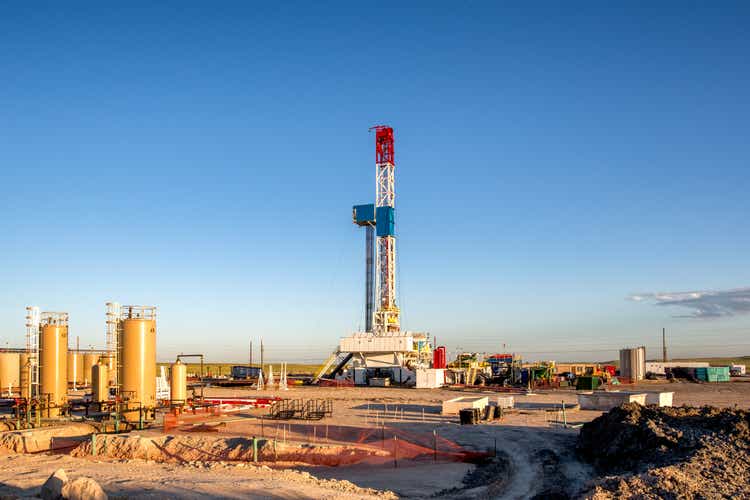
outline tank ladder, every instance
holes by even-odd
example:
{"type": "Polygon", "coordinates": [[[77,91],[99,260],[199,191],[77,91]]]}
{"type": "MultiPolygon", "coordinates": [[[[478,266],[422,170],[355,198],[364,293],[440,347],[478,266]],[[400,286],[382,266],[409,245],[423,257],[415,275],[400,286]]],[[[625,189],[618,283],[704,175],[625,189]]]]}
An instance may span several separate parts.
{"type": "Polygon", "coordinates": [[[41,318],[40,309],[35,306],[26,307],[26,351],[29,357],[30,373],[29,383],[30,385],[29,397],[38,397],[39,393],[39,333],[41,318]]]}
{"type": "Polygon", "coordinates": [[[113,364],[115,372],[114,377],[114,384],[117,395],[119,393],[119,389],[120,351],[119,347],[121,340],[120,338],[121,334],[120,330],[121,308],[120,304],[116,302],[108,302],[106,305],[106,347],[109,356],[113,356],[113,364]]]}

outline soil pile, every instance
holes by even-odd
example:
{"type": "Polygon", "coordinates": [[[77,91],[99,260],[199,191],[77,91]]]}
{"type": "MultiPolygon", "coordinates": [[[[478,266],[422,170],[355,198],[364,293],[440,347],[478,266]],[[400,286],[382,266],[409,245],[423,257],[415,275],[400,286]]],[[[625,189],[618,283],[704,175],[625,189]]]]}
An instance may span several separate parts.
{"type": "Polygon", "coordinates": [[[678,408],[649,406],[645,407],[633,403],[623,405],[584,425],[579,436],[577,448],[580,455],[595,465],[600,472],[610,475],[594,483],[588,495],[594,498],[718,498],[750,496],[750,415],[746,410],[731,409],[682,407],[678,408]]]}

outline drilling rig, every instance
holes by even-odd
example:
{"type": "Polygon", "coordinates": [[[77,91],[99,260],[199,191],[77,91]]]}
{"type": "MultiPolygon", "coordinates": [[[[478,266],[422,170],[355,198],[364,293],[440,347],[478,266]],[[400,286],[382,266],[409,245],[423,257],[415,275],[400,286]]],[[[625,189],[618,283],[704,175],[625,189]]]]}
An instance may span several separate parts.
{"type": "Polygon", "coordinates": [[[330,376],[336,377],[341,374],[346,366],[351,364],[354,370],[354,383],[365,383],[371,372],[378,376],[388,373],[396,383],[414,382],[414,371],[417,367],[428,366],[432,356],[427,333],[402,331],[400,319],[401,313],[396,301],[395,171],[394,131],[390,126],[379,125],[369,129],[375,131],[375,156],[376,178],[375,204],[355,205],[352,212],[354,224],[365,228],[365,330],[341,339],[338,347],[315,375],[312,382],[316,382],[326,375],[331,366],[336,366],[330,376]],[[357,373],[364,373],[358,380],[357,373]]]}

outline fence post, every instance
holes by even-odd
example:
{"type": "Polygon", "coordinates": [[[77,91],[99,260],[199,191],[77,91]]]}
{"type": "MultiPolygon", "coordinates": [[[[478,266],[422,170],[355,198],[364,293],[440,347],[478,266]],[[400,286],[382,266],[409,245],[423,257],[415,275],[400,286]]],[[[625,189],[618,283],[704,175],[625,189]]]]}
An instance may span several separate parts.
{"type": "Polygon", "coordinates": [[[437,460],[437,429],[433,429],[433,454],[434,462],[438,461],[437,460]]]}
{"type": "Polygon", "coordinates": [[[397,462],[398,458],[398,444],[397,436],[398,435],[394,434],[394,468],[397,468],[398,466],[397,462]]]}
{"type": "Polygon", "coordinates": [[[97,437],[96,433],[93,433],[91,436],[91,455],[94,455],[94,457],[97,453],[96,446],[97,442],[96,437],[97,437]]]}
{"type": "Polygon", "coordinates": [[[254,435],[252,439],[253,453],[253,462],[257,463],[257,454],[258,450],[257,445],[257,439],[254,435]]]}

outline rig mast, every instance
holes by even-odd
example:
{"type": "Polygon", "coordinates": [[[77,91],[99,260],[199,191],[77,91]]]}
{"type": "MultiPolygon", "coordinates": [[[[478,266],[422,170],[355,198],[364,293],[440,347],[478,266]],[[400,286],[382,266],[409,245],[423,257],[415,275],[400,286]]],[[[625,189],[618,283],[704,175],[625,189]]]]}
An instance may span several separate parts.
{"type": "Polygon", "coordinates": [[[373,334],[378,335],[385,335],[400,332],[400,312],[396,304],[396,249],[395,226],[395,175],[394,139],[393,128],[386,126],[374,127],[376,134],[375,148],[376,162],[376,195],[375,212],[377,241],[375,262],[376,266],[376,286],[375,295],[377,308],[374,313],[373,322],[373,334]]]}

